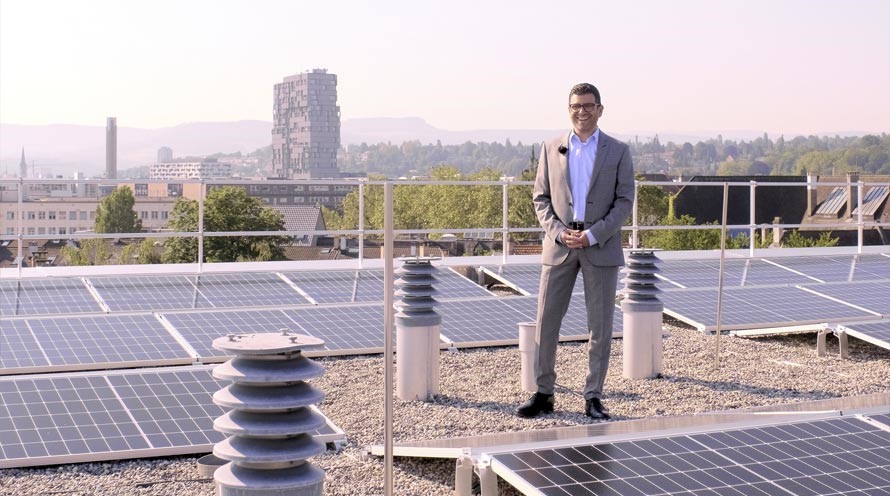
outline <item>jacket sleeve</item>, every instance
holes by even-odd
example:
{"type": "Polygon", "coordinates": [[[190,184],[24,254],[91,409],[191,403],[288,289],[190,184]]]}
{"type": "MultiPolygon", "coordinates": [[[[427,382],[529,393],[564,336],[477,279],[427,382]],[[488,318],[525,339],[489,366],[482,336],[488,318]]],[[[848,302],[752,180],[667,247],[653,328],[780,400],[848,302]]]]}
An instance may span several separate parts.
{"type": "Polygon", "coordinates": [[[634,190],[634,177],[631,153],[627,145],[623,144],[622,153],[618,163],[615,192],[611,208],[603,218],[592,225],[589,229],[596,239],[598,246],[603,247],[615,234],[620,233],[621,228],[632,211],[634,190]]]}
{"type": "Polygon", "coordinates": [[[537,218],[547,237],[558,243],[559,236],[563,230],[567,229],[567,226],[563,224],[555,213],[553,206],[551,195],[551,183],[547,145],[546,143],[542,143],[541,152],[539,159],[533,193],[533,202],[535,211],[537,218]]]}

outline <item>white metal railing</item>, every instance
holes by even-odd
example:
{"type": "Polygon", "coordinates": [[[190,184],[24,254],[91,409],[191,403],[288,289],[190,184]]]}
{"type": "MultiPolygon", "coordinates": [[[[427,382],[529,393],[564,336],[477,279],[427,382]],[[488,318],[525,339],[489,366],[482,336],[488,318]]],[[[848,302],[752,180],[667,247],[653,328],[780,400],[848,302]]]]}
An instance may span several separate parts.
{"type": "MultiPolygon", "coordinates": [[[[507,179],[494,181],[374,180],[278,180],[260,183],[255,180],[137,180],[0,179],[0,193],[8,196],[17,189],[16,234],[5,234],[6,228],[0,228],[0,240],[17,240],[17,259],[22,260],[24,242],[30,240],[57,239],[118,238],[124,237],[133,239],[154,238],[191,237],[197,238],[198,262],[199,271],[203,262],[203,239],[210,237],[251,236],[290,236],[345,235],[358,237],[359,267],[364,259],[364,241],[367,236],[383,236],[384,229],[368,229],[365,224],[366,188],[370,186],[399,185],[421,186],[444,185],[469,186],[500,186],[502,190],[502,221],[500,226],[482,227],[458,227],[443,229],[394,229],[394,235],[422,235],[480,231],[500,232],[503,245],[502,262],[507,264],[509,257],[508,244],[512,233],[542,233],[541,227],[511,227],[509,223],[509,187],[532,186],[533,182],[507,179]],[[176,232],[103,233],[83,232],[63,234],[25,234],[25,187],[30,184],[92,184],[106,186],[136,183],[141,184],[198,184],[198,231],[176,232]],[[359,201],[357,229],[343,230],[227,231],[226,232],[204,231],[204,207],[208,187],[225,185],[254,186],[343,185],[358,189],[359,201]]],[[[630,232],[631,248],[639,248],[640,231],[722,229],[720,224],[672,225],[639,225],[638,192],[641,186],[747,187],[750,191],[749,223],[725,226],[731,230],[747,230],[750,244],[748,255],[754,257],[756,230],[766,228],[793,229],[812,225],[793,223],[755,223],[756,188],[785,186],[812,188],[819,186],[855,186],[858,192],[857,205],[862,205],[865,188],[871,186],[890,186],[887,182],[762,182],[752,181],[635,181],[634,202],[630,225],[624,226],[622,230],[630,232]]],[[[825,229],[857,227],[857,252],[861,253],[866,229],[889,228],[890,224],[877,221],[866,221],[860,208],[854,222],[820,222],[817,227],[825,229]]],[[[143,197],[137,197],[137,204],[143,197]]]]}

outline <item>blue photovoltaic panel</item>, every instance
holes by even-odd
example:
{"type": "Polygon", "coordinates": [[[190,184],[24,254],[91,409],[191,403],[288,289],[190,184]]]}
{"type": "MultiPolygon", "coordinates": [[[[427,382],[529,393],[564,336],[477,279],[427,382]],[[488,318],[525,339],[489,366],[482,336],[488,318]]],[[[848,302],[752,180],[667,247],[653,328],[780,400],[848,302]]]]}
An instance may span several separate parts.
{"type": "Polygon", "coordinates": [[[384,343],[384,313],[382,305],[375,304],[371,305],[329,306],[310,307],[288,310],[284,312],[293,321],[290,327],[296,333],[314,336],[325,341],[324,347],[311,348],[306,351],[334,351],[339,352],[353,350],[382,350],[384,343]]]}
{"type": "Polygon", "coordinates": [[[201,370],[152,372],[148,370],[138,374],[109,375],[109,381],[145,436],[154,448],[165,448],[183,446],[207,446],[223,440],[227,436],[213,430],[213,420],[228,411],[212,403],[212,395],[230,383],[213,379],[207,369],[201,370]]]}
{"type": "Polygon", "coordinates": [[[806,288],[817,292],[855,305],[886,316],[890,314],[890,281],[874,282],[859,282],[813,285],[807,285],[806,288]]]}
{"type": "Polygon", "coordinates": [[[861,281],[879,279],[890,279],[890,257],[877,254],[866,254],[855,256],[853,262],[854,281],[861,281]]]}
{"type": "Polygon", "coordinates": [[[879,255],[866,254],[862,255],[840,255],[776,258],[769,260],[784,267],[798,271],[826,282],[846,282],[890,279],[890,258],[879,255]]]}
{"type": "Polygon", "coordinates": [[[890,433],[855,418],[839,418],[829,420],[793,423],[699,434],[523,451],[492,455],[493,467],[497,473],[527,493],[551,495],[612,495],[616,496],[671,495],[703,496],[730,495],[740,496],[885,494],[890,487],[890,433]]]}
{"type": "Polygon", "coordinates": [[[865,340],[882,347],[890,349],[890,320],[881,320],[874,322],[847,324],[843,325],[849,335],[861,339],[865,340]]]}
{"type": "Polygon", "coordinates": [[[67,279],[49,279],[33,280],[29,279],[14,281],[0,281],[0,315],[5,316],[90,313],[97,313],[103,310],[80,279],[74,278],[67,279]]]}
{"type": "Polygon", "coordinates": [[[196,351],[200,359],[225,356],[223,352],[212,348],[212,342],[217,338],[231,334],[242,334],[276,332],[282,329],[286,328],[296,332],[296,326],[292,319],[279,310],[220,310],[216,311],[181,313],[164,313],[163,316],[196,351]]]}
{"type": "Polygon", "coordinates": [[[331,270],[329,271],[312,271],[288,272],[283,274],[298,287],[319,304],[362,302],[378,302],[383,301],[383,286],[382,271],[358,270],[331,270]]]}
{"type": "Polygon", "coordinates": [[[186,351],[152,315],[103,315],[84,317],[65,317],[30,319],[25,322],[38,341],[51,366],[77,365],[87,369],[91,365],[131,365],[149,365],[153,362],[180,361],[188,362],[193,359],[186,351]]]}
{"type": "Polygon", "coordinates": [[[188,276],[178,275],[174,276],[103,277],[91,278],[90,282],[101,296],[112,312],[127,311],[149,311],[183,309],[209,308],[214,307],[190,280],[188,276]]]}
{"type": "MultiPolygon", "coordinates": [[[[745,329],[828,322],[841,322],[847,320],[858,320],[875,317],[874,315],[795,287],[752,287],[748,288],[724,288],[721,321],[721,327],[725,329],[745,329]]],[[[659,295],[666,312],[692,325],[700,324],[712,330],[716,326],[717,304],[717,289],[693,289],[667,290],[659,295]]],[[[824,286],[816,284],[817,289],[824,286]]]]}
{"type": "MultiPolygon", "coordinates": [[[[783,284],[797,284],[818,282],[811,278],[777,266],[762,260],[752,259],[748,260],[724,260],[723,284],[725,288],[783,284]]],[[[718,260],[673,260],[663,262],[658,265],[661,270],[659,276],[688,288],[715,288],[719,286],[720,265],[718,260]]],[[[659,285],[664,289],[675,287],[675,285],[666,282],[659,285]]]]}
{"type": "Polygon", "coordinates": [[[890,414],[879,414],[877,415],[869,415],[869,418],[890,427],[890,414]]]}
{"type": "MultiPolygon", "coordinates": [[[[230,383],[213,379],[211,366],[164,368],[43,377],[25,376],[0,379],[0,468],[129,458],[207,452],[226,436],[213,430],[213,420],[227,411],[213,403],[211,395],[230,383]]],[[[329,422],[311,434],[329,441],[343,438],[342,432],[329,422]]]]}
{"type": "Polygon", "coordinates": [[[515,298],[497,298],[493,297],[487,299],[454,301],[444,302],[435,309],[442,317],[440,332],[445,341],[457,344],[485,345],[485,343],[508,342],[518,342],[518,323],[528,321],[520,310],[504,301],[515,298]]]}
{"type": "MultiPolygon", "coordinates": [[[[494,267],[484,267],[485,270],[503,280],[515,286],[531,295],[539,294],[541,271],[541,264],[533,264],[531,265],[507,265],[494,267]]],[[[573,289],[573,293],[583,293],[583,276],[580,270],[573,289]]],[[[619,290],[625,286],[621,281],[623,275],[619,272],[616,288],[619,290]]]]}
{"type": "Polygon", "coordinates": [[[109,452],[138,450],[150,447],[103,376],[87,377],[36,378],[30,377],[0,382],[0,467],[25,465],[28,458],[61,457],[109,452]]]}
{"type": "MultiPolygon", "coordinates": [[[[438,299],[463,298],[476,297],[490,297],[494,295],[483,287],[447,267],[438,267],[438,272],[434,274],[437,280],[433,285],[439,293],[435,296],[438,299]]],[[[395,277],[398,278],[398,273],[395,277]]]]}
{"type": "Polygon", "coordinates": [[[204,297],[216,308],[231,308],[253,306],[287,306],[309,304],[307,300],[274,273],[254,273],[248,272],[235,274],[207,274],[196,276],[189,276],[189,280],[193,283],[204,297]]]}
{"type": "Polygon", "coordinates": [[[10,373],[15,372],[7,369],[42,367],[49,365],[47,358],[25,321],[2,319],[0,323],[0,373],[10,373]]]}

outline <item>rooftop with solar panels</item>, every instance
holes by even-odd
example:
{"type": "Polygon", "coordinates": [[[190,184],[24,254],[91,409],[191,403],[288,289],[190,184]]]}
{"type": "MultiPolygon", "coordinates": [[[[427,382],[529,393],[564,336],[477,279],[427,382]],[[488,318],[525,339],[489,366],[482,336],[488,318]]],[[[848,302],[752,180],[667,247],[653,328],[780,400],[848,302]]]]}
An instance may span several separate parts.
{"type": "MultiPolygon", "coordinates": [[[[535,320],[540,266],[537,256],[447,258],[435,261],[443,388],[431,402],[397,403],[395,416],[424,423],[422,410],[440,409],[434,422],[454,425],[424,432],[402,425],[395,444],[396,469],[443,493],[575,494],[651,494],[735,494],[807,494],[838,494],[890,488],[890,383],[890,253],[867,247],[796,250],[759,250],[755,258],[742,251],[729,251],[722,262],[714,252],[658,252],[660,298],[664,303],[665,387],[656,378],[639,385],[610,376],[606,401],[618,421],[591,424],[571,409],[580,386],[568,384],[559,392],[561,409],[549,418],[519,421],[511,413],[521,397],[516,368],[517,323],[535,320]],[[768,347],[762,369],[798,369],[807,375],[834,374],[837,383],[848,366],[880,371],[868,382],[832,390],[769,392],[760,398],[766,407],[748,401],[652,408],[642,404],[662,397],[651,388],[682,389],[684,378],[673,360],[711,362],[710,350],[692,358],[671,355],[672,341],[693,340],[692,347],[710,347],[719,329],[724,336],[725,356],[713,375],[741,390],[758,389],[758,380],[725,375],[746,349],[768,347]],[[503,375],[485,380],[473,366],[488,355],[503,375]],[[485,398],[489,380],[501,382],[517,399],[485,398]],[[486,425],[461,425],[472,409],[500,420],[486,425]],[[718,293],[722,295],[722,317],[717,321],[718,293]],[[787,355],[808,357],[802,364],[787,355]],[[447,384],[464,383],[452,391],[447,384]]],[[[364,453],[360,463],[381,469],[381,435],[352,434],[356,414],[343,414],[356,387],[373,391],[360,407],[379,419],[383,391],[362,381],[379,381],[383,343],[385,271],[381,260],[366,260],[361,268],[354,262],[268,262],[153,268],[113,267],[2,269],[0,353],[0,466],[0,479],[52,465],[174,456],[188,465],[224,438],[211,423],[224,412],[210,397],[225,384],[211,375],[213,366],[231,358],[211,347],[213,340],[228,333],[272,332],[283,329],[324,340],[324,346],[305,352],[344,378],[367,366],[377,371],[342,384],[326,382],[328,399],[317,407],[327,423],[313,434],[330,447],[319,463],[330,466],[364,453]]],[[[578,284],[560,335],[566,355],[578,354],[587,335],[582,285],[578,284]]],[[[624,327],[617,299],[613,335],[620,339],[624,327]]],[[[194,494],[207,494],[213,480],[196,478],[194,494]]],[[[620,369],[621,339],[614,340],[612,368],[620,369]]]]}

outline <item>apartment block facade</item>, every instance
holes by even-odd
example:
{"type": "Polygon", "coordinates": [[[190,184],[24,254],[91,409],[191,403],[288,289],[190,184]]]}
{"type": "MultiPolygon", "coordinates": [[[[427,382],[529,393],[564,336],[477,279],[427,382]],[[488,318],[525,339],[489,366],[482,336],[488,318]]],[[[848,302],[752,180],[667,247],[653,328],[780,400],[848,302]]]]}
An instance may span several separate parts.
{"type": "Polygon", "coordinates": [[[272,165],[275,176],[284,179],[305,179],[338,178],[337,155],[340,144],[340,109],[337,103],[337,75],[327,73],[327,69],[315,69],[308,72],[286,77],[283,82],[274,85],[272,145],[273,149],[272,165]]]}

